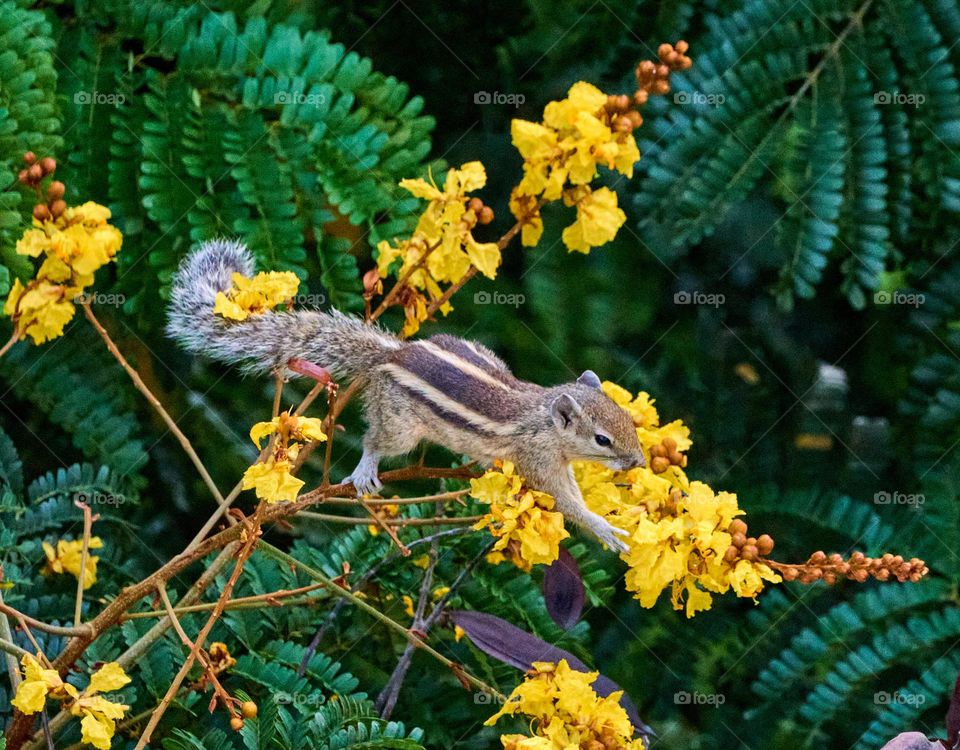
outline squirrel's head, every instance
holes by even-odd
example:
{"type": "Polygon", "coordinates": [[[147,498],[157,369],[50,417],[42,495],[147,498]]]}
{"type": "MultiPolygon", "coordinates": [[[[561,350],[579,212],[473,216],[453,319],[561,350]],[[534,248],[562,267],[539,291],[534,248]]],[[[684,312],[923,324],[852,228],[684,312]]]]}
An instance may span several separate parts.
{"type": "Polygon", "coordinates": [[[568,460],[587,460],[600,462],[615,470],[626,470],[645,465],[646,461],[631,416],[602,391],[600,380],[594,372],[587,370],[574,383],[558,388],[550,406],[551,419],[560,439],[561,449],[568,460]]]}

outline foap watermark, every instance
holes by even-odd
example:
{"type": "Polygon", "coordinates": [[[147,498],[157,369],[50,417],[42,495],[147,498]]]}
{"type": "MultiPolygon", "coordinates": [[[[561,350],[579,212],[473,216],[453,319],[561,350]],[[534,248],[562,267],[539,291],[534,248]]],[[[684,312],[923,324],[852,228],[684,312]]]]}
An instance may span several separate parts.
{"type": "Polygon", "coordinates": [[[896,105],[919,107],[925,103],[927,97],[923,94],[913,94],[896,91],[879,91],[874,94],[874,102],[881,105],[898,104],[896,105]]]}
{"type": "Polygon", "coordinates": [[[683,305],[704,305],[718,307],[725,304],[725,295],[718,293],[708,293],[696,290],[690,291],[679,291],[674,294],[674,304],[683,305]]]}
{"type": "Polygon", "coordinates": [[[74,103],[81,106],[92,105],[107,105],[117,107],[121,106],[126,102],[126,98],[124,94],[117,92],[109,92],[80,90],[76,92],[73,97],[74,103]]]}
{"type": "Polygon", "coordinates": [[[874,294],[874,303],[880,305],[901,305],[910,306],[916,308],[925,303],[925,295],[921,293],[905,292],[898,290],[892,291],[879,291],[874,294]]]}
{"type": "Polygon", "coordinates": [[[926,696],[919,693],[913,693],[898,691],[891,693],[884,691],[879,691],[874,694],[874,703],[878,705],[897,705],[922,706],[926,701],[926,696]]]}
{"type": "Polygon", "coordinates": [[[891,492],[881,491],[874,494],[874,503],[881,505],[897,505],[918,506],[924,504],[925,498],[924,494],[914,493],[905,493],[897,491],[891,492]]]}
{"type": "Polygon", "coordinates": [[[724,94],[710,94],[698,91],[679,91],[674,94],[674,103],[678,105],[686,105],[690,104],[694,105],[719,106],[725,102],[726,98],[724,94]]]}
{"type": "Polygon", "coordinates": [[[492,92],[482,91],[474,92],[473,100],[474,104],[483,105],[491,105],[512,106],[516,109],[525,103],[525,96],[522,94],[515,94],[496,91],[492,92]]]}
{"type": "Polygon", "coordinates": [[[326,701],[326,697],[321,693],[316,693],[298,692],[292,693],[283,691],[279,691],[273,694],[274,702],[279,705],[293,705],[305,708],[310,708],[322,706],[326,701]]]}
{"type": "Polygon", "coordinates": [[[517,308],[525,303],[525,295],[521,294],[510,294],[499,292],[478,291],[474,295],[474,304],[483,305],[505,305],[517,308]]]}
{"type": "Polygon", "coordinates": [[[95,490],[74,493],[74,501],[85,504],[89,506],[118,506],[123,505],[126,501],[124,494],[106,492],[102,492],[95,490]]]}
{"type": "Polygon", "coordinates": [[[91,292],[86,292],[77,296],[74,301],[79,304],[88,304],[102,306],[121,307],[126,301],[125,295],[118,293],[106,293],[95,291],[91,292]]]}
{"type": "Polygon", "coordinates": [[[704,693],[697,691],[692,692],[684,691],[680,691],[674,694],[673,698],[675,705],[705,705],[719,707],[725,703],[725,695],[721,693],[704,693]]]}
{"type": "Polygon", "coordinates": [[[295,306],[318,307],[326,304],[327,300],[326,295],[322,293],[298,293],[292,298],[292,302],[295,306]]]}
{"type": "Polygon", "coordinates": [[[279,91],[274,94],[274,104],[279,105],[305,105],[319,107],[325,104],[326,98],[324,94],[316,93],[306,93],[298,91],[279,91]]]}

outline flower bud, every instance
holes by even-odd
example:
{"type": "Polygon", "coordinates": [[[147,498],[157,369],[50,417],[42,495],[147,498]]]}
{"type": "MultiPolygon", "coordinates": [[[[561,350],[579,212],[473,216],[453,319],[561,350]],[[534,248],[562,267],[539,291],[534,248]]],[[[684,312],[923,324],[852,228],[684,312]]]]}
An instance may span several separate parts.
{"type": "Polygon", "coordinates": [[[42,168],[40,164],[34,164],[27,170],[29,181],[38,181],[42,178],[44,173],[42,168]]]}
{"type": "Polygon", "coordinates": [[[54,218],[58,218],[63,214],[67,207],[67,203],[61,199],[53,202],[50,206],[50,211],[54,218]]]}
{"type": "Polygon", "coordinates": [[[252,719],[256,717],[258,712],[258,705],[253,701],[246,701],[241,706],[241,712],[244,718],[248,719],[252,719]]]}
{"type": "Polygon", "coordinates": [[[235,716],[230,719],[230,727],[235,731],[239,731],[243,728],[244,724],[243,719],[238,716],[235,716]]]}
{"type": "Polygon", "coordinates": [[[757,546],[760,554],[765,556],[771,553],[775,544],[773,538],[767,534],[762,534],[757,540],[757,546]]]}
{"type": "Polygon", "coordinates": [[[44,157],[39,163],[44,175],[54,173],[57,167],[57,161],[51,157],[44,157]]]}
{"type": "Polygon", "coordinates": [[[33,217],[39,221],[48,221],[51,217],[51,212],[46,204],[38,204],[33,207],[33,217]]]}
{"type": "Polygon", "coordinates": [[[53,201],[62,198],[65,193],[65,186],[63,182],[59,181],[52,181],[48,187],[47,192],[48,200],[53,201]]]}
{"type": "Polygon", "coordinates": [[[472,197],[469,201],[467,205],[468,210],[471,210],[478,214],[484,206],[483,201],[477,197],[472,197]]]}
{"type": "Polygon", "coordinates": [[[490,206],[483,205],[478,215],[478,220],[481,225],[486,225],[491,223],[494,218],[494,211],[490,206]]]}
{"type": "Polygon", "coordinates": [[[29,166],[33,165],[36,160],[36,155],[31,151],[26,151],[23,156],[23,161],[29,166]]]}

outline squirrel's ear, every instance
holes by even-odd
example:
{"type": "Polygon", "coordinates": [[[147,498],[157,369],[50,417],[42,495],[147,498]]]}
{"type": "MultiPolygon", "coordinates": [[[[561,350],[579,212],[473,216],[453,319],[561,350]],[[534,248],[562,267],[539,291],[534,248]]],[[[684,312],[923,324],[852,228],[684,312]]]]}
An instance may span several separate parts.
{"type": "Polygon", "coordinates": [[[582,411],[580,406],[573,397],[568,394],[561,394],[551,402],[550,412],[553,422],[557,427],[562,429],[568,427],[572,422],[582,411]]]}
{"type": "Polygon", "coordinates": [[[585,385],[597,389],[601,389],[601,381],[594,371],[590,370],[585,370],[577,380],[577,384],[585,385]]]}

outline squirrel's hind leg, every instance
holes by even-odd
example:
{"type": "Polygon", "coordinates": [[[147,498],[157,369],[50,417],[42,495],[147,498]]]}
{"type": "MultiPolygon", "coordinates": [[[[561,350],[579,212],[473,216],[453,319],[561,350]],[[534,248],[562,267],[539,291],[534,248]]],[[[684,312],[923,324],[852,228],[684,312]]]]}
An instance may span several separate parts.
{"type": "Polygon", "coordinates": [[[381,458],[410,453],[426,435],[426,430],[414,412],[406,406],[406,400],[394,392],[396,387],[387,377],[378,377],[375,370],[365,391],[365,415],[369,426],[363,440],[364,452],[353,473],[343,481],[353,483],[358,495],[375,494],[383,487],[378,475],[378,469],[381,458]]]}

